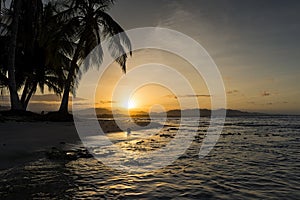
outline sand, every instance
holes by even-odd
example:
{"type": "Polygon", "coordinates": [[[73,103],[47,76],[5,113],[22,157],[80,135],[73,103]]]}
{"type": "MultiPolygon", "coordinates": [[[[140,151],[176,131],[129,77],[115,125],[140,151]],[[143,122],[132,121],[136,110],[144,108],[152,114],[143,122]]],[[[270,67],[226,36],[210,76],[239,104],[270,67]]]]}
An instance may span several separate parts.
{"type": "Polygon", "coordinates": [[[39,153],[44,151],[53,147],[58,147],[63,145],[80,143],[74,124],[71,122],[21,122],[7,121],[9,122],[0,123],[0,157],[1,161],[0,165],[0,169],[13,166],[24,162],[34,157],[38,156],[39,153]]]}
{"type": "MultiPolygon", "coordinates": [[[[0,122],[0,169],[3,169],[15,166],[44,155],[44,153],[54,147],[63,149],[70,148],[81,145],[81,142],[76,130],[75,126],[73,122],[50,122],[34,121],[30,122],[24,121],[25,122],[11,121],[6,121],[4,122],[0,122]]],[[[113,120],[101,120],[100,123],[103,130],[107,133],[119,132],[122,131],[113,120]]],[[[146,125],[146,123],[140,125],[146,125]]]]}

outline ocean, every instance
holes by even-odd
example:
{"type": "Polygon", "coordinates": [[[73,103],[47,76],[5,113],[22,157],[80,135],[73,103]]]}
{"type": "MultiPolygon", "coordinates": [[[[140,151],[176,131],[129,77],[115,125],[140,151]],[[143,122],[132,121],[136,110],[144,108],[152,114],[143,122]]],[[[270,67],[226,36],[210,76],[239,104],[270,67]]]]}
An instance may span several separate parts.
{"type": "MultiPolygon", "coordinates": [[[[209,122],[209,118],[186,118],[181,126],[187,131],[197,135],[184,154],[167,166],[156,170],[143,173],[130,173],[116,170],[89,156],[82,156],[75,159],[55,159],[43,156],[22,166],[17,166],[0,172],[0,199],[296,199],[300,199],[300,116],[255,116],[251,117],[231,117],[227,118],[222,132],[216,144],[209,154],[203,158],[199,159],[199,151],[209,122]]],[[[114,144],[126,150],[146,153],[160,148],[160,144],[164,145],[173,139],[176,133],[180,119],[172,118],[167,121],[168,126],[157,132],[156,128],[147,130],[148,135],[143,135],[138,131],[132,131],[130,138],[122,133],[112,133],[108,136],[114,144]],[[146,137],[153,137],[150,143],[146,137]],[[151,135],[151,131],[156,133],[151,135]]]]}

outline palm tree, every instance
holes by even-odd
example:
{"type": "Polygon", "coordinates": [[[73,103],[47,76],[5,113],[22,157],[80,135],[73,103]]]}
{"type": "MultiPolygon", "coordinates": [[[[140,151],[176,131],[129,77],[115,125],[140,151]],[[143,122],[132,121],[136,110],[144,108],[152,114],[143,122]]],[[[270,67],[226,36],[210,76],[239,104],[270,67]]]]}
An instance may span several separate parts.
{"type": "MultiPolygon", "coordinates": [[[[44,89],[44,85],[48,86],[48,89],[60,95],[62,91],[64,79],[63,72],[63,68],[69,65],[70,59],[64,57],[57,51],[59,43],[55,42],[57,35],[57,24],[54,20],[53,15],[53,5],[50,3],[44,7],[41,1],[42,0],[28,1],[23,0],[22,7],[22,12],[20,12],[19,17],[20,25],[18,26],[17,37],[17,42],[18,46],[15,50],[14,61],[15,71],[15,86],[17,91],[23,89],[21,100],[18,96],[18,101],[21,106],[18,110],[26,110],[29,100],[36,91],[38,85],[43,94],[44,89]]],[[[9,82],[5,75],[8,68],[6,63],[8,63],[7,59],[8,55],[1,48],[0,65],[0,84],[7,87],[9,82]]],[[[6,33],[10,33],[10,26],[9,22],[12,17],[7,12],[7,17],[6,24],[1,24],[3,28],[2,29],[5,34],[1,34],[1,39],[0,41],[3,46],[8,46],[5,43],[5,39],[12,37],[6,33]]],[[[10,86],[9,89],[11,91],[10,86]]]]}
{"type": "Polygon", "coordinates": [[[16,55],[17,39],[19,24],[19,16],[21,12],[22,1],[20,0],[16,0],[13,5],[13,9],[14,13],[12,22],[11,27],[10,37],[10,41],[8,49],[8,61],[7,65],[8,69],[8,85],[10,93],[11,109],[12,110],[22,110],[22,106],[17,92],[17,86],[15,74],[15,59],[16,55]]]}
{"type": "Polygon", "coordinates": [[[27,18],[34,15],[28,15],[28,13],[38,13],[36,8],[40,8],[42,4],[41,0],[30,1],[24,0],[16,0],[11,2],[10,9],[5,9],[7,16],[1,14],[1,37],[7,37],[10,43],[6,44],[8,50],[6,66],[1,66],[1,75],[2,79],[6,82],[9,90],[10,96],[11,106],[11,110],[15,111],[24,110],[20,99],[18,95],[18,90],[22,87],[22,83],[25,78],[21,72],[26,71],[26,68],[23,69],[25,62],[24,58],[26,58],[26,53],[32,51],[33,40],[33,36],[37,34],[37,28],[32,26],[37,24],[37,19],[31,18],[27,18]],[[8,74],[7,81],[5,81],[5,76],[4,74],[6,68],[8,74]],[[31,36],[24,39],[19,36],[27,36],[31,36]],[[28,8],[35,8],[35,9],[28,10],[28,8]],[[7,20],[3,20],[6,16],[7,20]],[[24,19],[28,20],[25,23],[24,19]],[[21,62],[23,65],[19,66],[21,62]]]}
{"type": "MultiPolygon", "coordinates": [[[[16,0],[11,2],[12,13],[11,22],[6,26],[1,26],[1,42],[9,37],[7,56],[1,52],[0,67],[0,85],[9,87],[12,110],[25,110],[31,97],[35,92],[38,86],[43,93],[45,84],[59,96],[63,90],[62,102],[59,111],[63,113],[68,113],[68,108],[69,94],[76,86],[75,77],[79,71],[79,67],[84,58],[104,39],[109,39],[110,36],[123,32],[123,30],[118,23],[111,18],[106,12],[113,3],[113,1],[107,0],[95,1],[97,0],[66,0],[58,2],[54,5],[50,3],[44,8],[41,0],[16,0]],[[23,89],[20,100],[17,91],[23,89]],[[53,18],[53,10],[56,14],[53,18]],[[8,77],[5,76],[8,71],[8,77]]],[[[111,40],[110,50],[112,55],[120,65],[125,73],[127,56],[124,48],[129,49],[131,56],[131,45],[127,36],[124,34],[117,40],[111,40]],[[115,55],[123,55],[118,57],[115,55]]],[[[100,60],[103,58],[99,54],[100,60]]]]}
{"type": "MultiPolygon", "coordinates": [[[[96,46],[101,44],[101,39],[108,39],[116,34],[124,32],[120,25],[114,20],[106,12],[114,2],[110,0],[103,0],[99,1],[91,0],[69,0],[67,4],[61,4],[60,10],[57,15],[57,19],[65,23],[65,28],[68,27],[66,32],[62,32],[69,41],[76,45],[69,54],[72,59],[69,67],[67,70],[67,75],[60,107],[58,112],[64,113],[68,113],[68,104],[70,91],[75,84],[75,77],[79,70],[79,65],[83,60],[96,46]],[[70,32],[71,29],[74,32],[70,32]]],[[[125,73],[127,56],[124,48],[129,49],[131,56],[131,44],[129,38],[124,34],[116,40],[111,40],[111,55],[115,58],[117,63],[121,66],[125,73]],[[123,55],[117,58],[115,55],[123,55]]],[[[99,55],[101,61],[102,55],[99,55]]]]}
{"type": "Polygon", "coordinates": [[[7,70],[3,67],[7,65],[7,52],[5,47],[7,46],[6,42],[8,37],[0,36],[0,46],[3,48],[0,48],[0,87],[3,88],[7,87],[8,85],[8,79],[6,75],[7,70]]]}
{"type": "Polygon", "coordinates": [[[22,94],[21,101],[24,110],[26,110],[29,102],[32,96],[36,91],[38,87],[43,94],[44,92],[45,85],[46,85],[49,91],[53,91],[56,95],[60,95],[62,91],[61,86],[61,79],[58,77],[54,75],[56,74],[50,71],[46,70],[44,71],[40,71],[33,75],[31,80],[25,83],[24,89],[22,94]],[[43,74],[38,74],[38,73],[42,73],[43,74]]]}
{"type": "MultiPolygon", "coordinates": [[[[24,68],[25,70],[27,65],[27,70],[21,77],[25,77],[23,91],[21,98],[22,108],[26,110],[30,99],[36,91],[38,86],[42,94],[44,91],[44,86],[46,85],[49,91],[54,91],[54,94],[61,95],[64,81],[63,70],[64,67],[69,65],[70,60],[62,55],[57,49],[60,49],[62,44],[52,41],[58,40],[56,30],[59,25],[55,21],[53,17],[53,6],[50,2],[43,8],[43,4],[38,4],[32,9],[40,11],[40,15],[38,15],[31,17],[25,17],[25,19],[32,18],[36,17],[31,21],[30,25],[34,23],[34,29],[29,31],[23,31],[32,33],[26,36],[22,40],[29,41],[29,45],[24,44],[23,54],[25,54],[26,59],[24,68]]],[[[29,16],[32,8],[30,6],[27,10],[29,11],[29,16]]]]}

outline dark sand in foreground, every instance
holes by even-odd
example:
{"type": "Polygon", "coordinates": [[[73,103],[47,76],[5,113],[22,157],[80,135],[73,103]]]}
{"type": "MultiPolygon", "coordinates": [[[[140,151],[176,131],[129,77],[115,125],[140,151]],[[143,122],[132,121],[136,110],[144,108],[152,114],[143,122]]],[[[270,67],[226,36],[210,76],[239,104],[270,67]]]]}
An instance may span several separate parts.
{"type": "MultiPolygon", "coordinates": [[[[75,126],[73,122],[38,122],[40,121],[29,122],[5,121],[0,123],[0,157],[1,161],[0,165],[0,169],[8,168],[31,160],[43,155],[52,148],[65,149],[70,148],[81,145],[81,142],[76,130],[75,126]]],[[[113,120],[99,120],[101,127],[105,133],[119,132],[122,131],[113,120]]],[[[144,124],[138,124],[142,126],[144,124]]]]}

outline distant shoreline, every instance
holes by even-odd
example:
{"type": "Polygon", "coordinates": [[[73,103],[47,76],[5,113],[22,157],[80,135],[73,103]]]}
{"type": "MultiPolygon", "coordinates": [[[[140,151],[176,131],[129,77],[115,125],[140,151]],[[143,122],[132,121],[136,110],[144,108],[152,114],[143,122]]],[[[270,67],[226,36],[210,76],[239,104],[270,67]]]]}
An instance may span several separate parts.
{"type": "MultiPolygon", "coordinates": [[[[45,114],[41,114],[34,112],[29,111],[25,111],[20,113],[12,113],[8,110],[2,110],[0,113],[0,122],[8,121],[33,122],[37,121],[38,122],[46,121],[53,122],[74,122],[72,114],[60,116],[57,112],[49,112],[45,114]]],[[[255,112],[249,112],[237,110],[227,109],[226,112],[226,117],[269,117],[290,116],[294,117],[300,116],[299,114],[271,114],[255,112]]],[[[152,112],[150,117],[165,117],[167,113],[168,118],[175,118],[181,117],[181,111],[184,117],[199,117],[192,114],[197,110],[195,109],[186,109],[184,110],[170,110],[165,113],[160,113],[152,112]]],[[[116,118],[129,117],[128,115],[117,113],[114,116],[111,111],[107,109],[100,108],[95,108],[97,118],[106,120],[107,119],[112,119],[116,118]]],[[[149,113],[144,112],[138,112],[129,116],[132,118],[146,118],[150,119],[149,113]]],[[[211,110],[205,109],[198,109],[199,114],[200,112],[200,117],[211,117],[211,110]]],[[[215,110],[215,117],[223,116],[223,114],[219,114],[224,111],[224,109],[215,110]]],[[[90,116],[83,113],[91,113],[87,110],[91,109],[82,110],[82,117],[88,117],[90,116]]]]}

